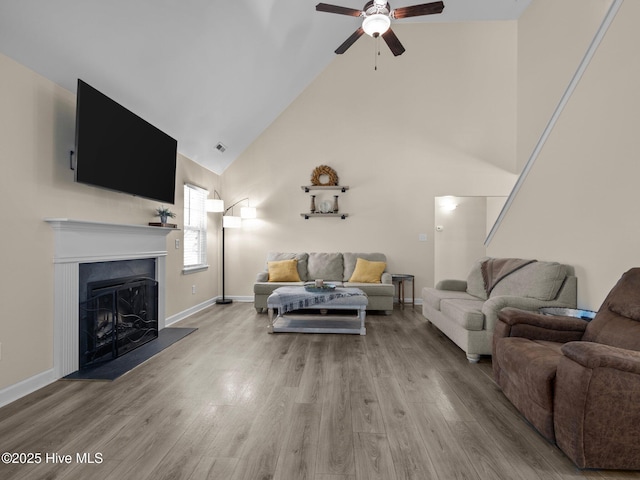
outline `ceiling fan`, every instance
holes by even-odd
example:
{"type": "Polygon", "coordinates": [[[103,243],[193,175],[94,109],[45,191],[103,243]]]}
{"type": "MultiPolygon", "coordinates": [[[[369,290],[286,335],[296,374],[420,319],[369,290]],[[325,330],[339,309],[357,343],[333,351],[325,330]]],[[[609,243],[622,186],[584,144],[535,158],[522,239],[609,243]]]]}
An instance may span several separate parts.
{"type": "Polygon", "coordinates": [[[342,44],[335,50],[335,54],[343,54],[364,32],[375,38],[381,36],[395,56],[401,55],[406,50],[390,27],[392,18],[399,19],[424,15],[439,14],[444,10],[444,3],[440,1],[398,8],[392,10],[389,3],[385,0],[370,0],[365,5],[362,11],[350,8],[322,3],[316,4],[316,11],[339,14],[357,17],[364,17],[362,25],[342,44]]]}

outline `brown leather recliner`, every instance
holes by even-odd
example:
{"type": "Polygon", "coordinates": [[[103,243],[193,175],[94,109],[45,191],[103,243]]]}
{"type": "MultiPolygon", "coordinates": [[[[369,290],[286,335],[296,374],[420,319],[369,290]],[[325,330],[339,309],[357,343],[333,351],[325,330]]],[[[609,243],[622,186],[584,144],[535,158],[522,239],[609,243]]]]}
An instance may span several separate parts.
{"type": "Polygon", "coordinates": [[[512,308],[503,309],[499,314],[493,337],[493,372],[495,380],[509,399],[535,428],[550,441],[555,442],[579,468],[627,469],[640,470],[640,268],[633,268],[625,273],[610,292],[592,321],[562,316],[549,316],[512,308]]]}

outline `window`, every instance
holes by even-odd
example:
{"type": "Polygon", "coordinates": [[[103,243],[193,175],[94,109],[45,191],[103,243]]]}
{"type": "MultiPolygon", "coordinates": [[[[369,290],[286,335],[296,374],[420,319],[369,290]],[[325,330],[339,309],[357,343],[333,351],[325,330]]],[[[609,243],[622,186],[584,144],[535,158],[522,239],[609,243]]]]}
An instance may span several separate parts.
{"type": "Polygon", "coordinates": [[[184,239],[183,243],[184,257],[184,272],[191,272],[208,268],[206,256],[207,244],[207,225],[206,202],[208,191],[190,184],[184,184],[184,239]]]}

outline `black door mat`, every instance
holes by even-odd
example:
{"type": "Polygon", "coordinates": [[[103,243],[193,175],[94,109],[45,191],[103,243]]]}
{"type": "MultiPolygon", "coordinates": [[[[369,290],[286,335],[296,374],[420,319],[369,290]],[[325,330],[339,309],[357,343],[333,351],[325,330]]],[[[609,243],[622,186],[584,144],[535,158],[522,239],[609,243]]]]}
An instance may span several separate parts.
{"type": "Polygon", "coordinates": [[[70,380],[105,380],[112,381],[145,362],[156,354],[180,340],[198,329],[196,328],[165,328],[160,330],[157,338],[136,349],[129,352],[122,356],[99,365],[95,365],[72,373],[62,378],[70,380]]]}

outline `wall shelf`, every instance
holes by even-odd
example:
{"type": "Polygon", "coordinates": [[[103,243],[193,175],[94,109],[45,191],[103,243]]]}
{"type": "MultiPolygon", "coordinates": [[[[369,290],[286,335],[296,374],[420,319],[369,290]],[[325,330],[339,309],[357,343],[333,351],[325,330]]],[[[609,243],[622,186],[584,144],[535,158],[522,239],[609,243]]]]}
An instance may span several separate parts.
{"type": "Polygon", "coordinates": [[[342,192],[342,193],[346,192],[349,188],[349,186],[325,186],[313,185],[309,185],[307,186],[301,186],[302,190],[307,193],[311,190],[338,190],[342,192]]]}
{"type": "Polygon", "coordinates": [[[339,217],[342,219],[344,219],[349,216],[349,214],[343,213],[301,213],[300,215],[306,219],[308,219],[311,217],[339,217]]]}
{"type": "MultiPolygon", "coordinates": [[[[336,191],[345,192],[350,188],[348,186],[328,185],[305,185],[300,188],[306,193],[307,193],[313,190],[336,191]]],[[[336,207],[335,212],[330,212],[322,213],[317,211],[313,212],[303,213],[300,214],[305,220],[314,217],[338,217],[344,220],[348,217],[347,213],[338,212],[336,207]]],[[[337,207],[337,199],[338,195],[333,195],[336,199],[336,205],[337,207]]],[[[313,194],[312,198],[316,196],[313,194]]]]}

